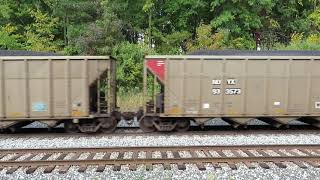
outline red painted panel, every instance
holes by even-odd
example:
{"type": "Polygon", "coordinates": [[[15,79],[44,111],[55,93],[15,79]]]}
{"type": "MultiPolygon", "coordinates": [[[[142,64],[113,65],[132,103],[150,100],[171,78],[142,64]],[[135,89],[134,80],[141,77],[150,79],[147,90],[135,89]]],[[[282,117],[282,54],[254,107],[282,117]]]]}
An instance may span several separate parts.
{"type": "Polygon", "coordinates": [[[165,69],[165,61],[162,59],[148,59],[146,62],[148,69],[154,74],[163,82],[164,82],[165,74],[164,75],[165,69]]]}

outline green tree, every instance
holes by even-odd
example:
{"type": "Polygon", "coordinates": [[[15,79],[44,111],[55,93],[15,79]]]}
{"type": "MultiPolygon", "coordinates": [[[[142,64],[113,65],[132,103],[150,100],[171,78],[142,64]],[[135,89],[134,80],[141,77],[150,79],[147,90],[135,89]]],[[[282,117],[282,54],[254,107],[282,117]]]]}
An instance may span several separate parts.
{"type": "Polygon", "coordinates": [[[22,49],[24,48],[22,43],[21,42],[22,36],[16,33],[17,28],[9,24],[5,25],[7,26],[0,26],[0,49],[22,49]]]}
{"type": "Polygon", "coordinates": [[[142,87],[142,76],[143,68],[144,56],[153,51],[148,48],[148,47],[136,44],[133,44],[128,42],[124,42],[114,47],[112,55],[117,59],[117,82],[119,90],[123,92],[132,92],[132,91],[136,92],[141,91],[142,87]]]}
{"type": "Polygon", "coordinates": [[[316,29],[317,32],[320,28],[320,7],[317,7],[314,12],[309,15],[309,21],[310,19],[312,24],[316,29]]]}
{"type": "Polygon", "coordinates": [[[53,41],[56,39],[55,38],[54,32],[57,24],[58,19],[56,18],[51,18],[46,14],[45,14],[38,10],[29,10],[30,16],[34,19],[34,23],[31,24],[25,27],[26,31],[24,35],[25,35],[26,41],[26,45],[27,49],[33,50],[36,51],[57,51],[58,49],[58,45],[57,41],[53,41]]]}

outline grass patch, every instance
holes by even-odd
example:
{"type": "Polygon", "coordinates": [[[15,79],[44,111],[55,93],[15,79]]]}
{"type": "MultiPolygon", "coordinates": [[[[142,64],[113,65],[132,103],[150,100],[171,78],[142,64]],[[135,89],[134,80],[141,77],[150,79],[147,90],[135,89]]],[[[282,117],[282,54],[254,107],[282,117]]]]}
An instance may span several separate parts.
{"type": "Polygon", "coordinates": [[[143,107],[143,93],[141,92],[118,92],[117,97],[117,106],[121,108],[119,109],[123,112],[128,111],[132,111],[136,112],[139,108],[139,107],[143,107]]]}

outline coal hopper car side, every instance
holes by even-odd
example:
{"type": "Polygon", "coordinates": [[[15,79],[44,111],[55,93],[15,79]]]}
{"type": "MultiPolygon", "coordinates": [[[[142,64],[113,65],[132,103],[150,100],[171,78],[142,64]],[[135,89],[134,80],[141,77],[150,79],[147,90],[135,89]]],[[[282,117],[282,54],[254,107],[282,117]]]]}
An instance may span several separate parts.
{"type": "Polygon", "coordinates": [[[116,127],[119,117],[116,105],[116,84],[115,75],[116,66],[115,59],[109,56],[0,56],[0,131],[15,131],[19,128],[36,121],[44,123],[51,127],[64,123],[66,130],[70,132],[95,132],[99,131],[112,132],[116,127]]]}
{"type": "Polygon", "coordinates": [[[145,60],[144,83],[144,91],[146,104],[145,109],[145,114],[140,121],[140,127],[145,131],[169,131],[173,130],[184,131],[188,129],[191,120],[201,125],[212,118],[220,118],[236,127],[246,125],[251,119],[257,119],[277,127],[288,124],[292,121],[297,120],[320,128],[320,52],[308,51],[266,51],[259,52],[255,51],[216,51],[208,52],[204,51],[194,55],[172,56],[147,56],[145,60]]]}

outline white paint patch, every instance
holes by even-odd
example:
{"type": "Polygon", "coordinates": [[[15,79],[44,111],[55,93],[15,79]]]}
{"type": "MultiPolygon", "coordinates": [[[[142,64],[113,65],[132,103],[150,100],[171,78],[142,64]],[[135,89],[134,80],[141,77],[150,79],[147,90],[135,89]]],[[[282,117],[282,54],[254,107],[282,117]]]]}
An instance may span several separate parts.
{"type": "Polygon", "coordinates": [[[276,106],[280,106],[282,104],[279,102],[274,102],[275,107],[276,106]]]}
{"type": "Polygon", "coordinates": [[[228,88],[225,90],[225,94],[228,95],[240,95],[241,93],[241,89],[239,88],[228,88]]]}
{"type": "Polygon", "coordinates": [[[209,109],[210,108],[210,104],[208,103],[204,103],[203,105],[203,109],[209,109]]]}
{"type": "Polygon", "coordinates": [[[230,85],[236,85],[237,81],[236,79],[227,79],[227,84],[230,85]]]}
{"type": "Polygon", "coordinates": [[[198,114],[198,111],[194,110],[189,110],[185,112],[188,114],[198,114]]]}
{"type": "Polygon", "coordinates": [[[72,103],[72,107],[75,108],[81,107],[81,103],[82,104],[80,101],[76,101],[72,103]]]}
{"type": "Polygon", "coordinates": [[[221,90],[218,88],[213,88],[212,91],[213,95],[220,95],[221,94],[221,90]]]}
{"type": "Polygon", "coordinates": [[[221,80],[212,80],[212,84],[215,85],[221,85],[221,80]]]}
{"type": "Polygon", "coordinates": [[[157,61],[157,66],[159,67],[165,64],[165,62],[163,61],[157,61]]]}

